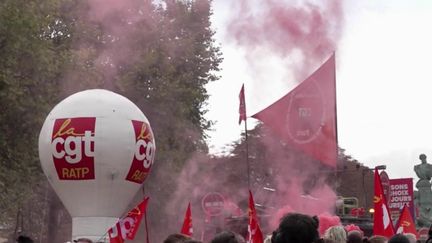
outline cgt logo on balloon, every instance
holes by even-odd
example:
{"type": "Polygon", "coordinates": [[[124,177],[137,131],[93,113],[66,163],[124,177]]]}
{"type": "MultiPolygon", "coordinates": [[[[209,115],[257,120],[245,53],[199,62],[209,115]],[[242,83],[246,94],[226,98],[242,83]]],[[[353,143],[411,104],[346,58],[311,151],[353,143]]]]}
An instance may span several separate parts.
{"type": "Polygon", "coordinates": [[[132,124],[135,132],[136,141],[135,152],[131,167],[126,177],[126,180],[140,184],[142,184],[146,178],[154,161],[155,147],[154,141],[153,134],[150,127],[146,122],[140,121],[132,120],[132,124]]]}
{"type": "Polygon", "coordinates": [[[74,118],[56,119],[54,123],[51,146],[52,146],[52,153],[55,167],[60,180],[88,180],[95,179],[94,166],[94,141],[95,125],[96,117],[82,117],[80,118],[74,118]]]}

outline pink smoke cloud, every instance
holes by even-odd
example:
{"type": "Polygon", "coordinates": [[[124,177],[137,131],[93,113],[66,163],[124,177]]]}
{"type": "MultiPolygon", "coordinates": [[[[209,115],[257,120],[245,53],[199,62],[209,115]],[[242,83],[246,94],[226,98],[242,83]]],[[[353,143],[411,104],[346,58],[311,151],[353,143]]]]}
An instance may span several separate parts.
{"type": "MultiPolygon", "coordinates": [[[[322,2],[310,1],[297,2],[280,0],[240,0],[233,3],[232,14],[228,24],[226,38],[239,48],[243,49],[250,69],[255,74],[250,86],[263,87],[262,77],[268,76],[268,70],[261,64],[272,57],[276,57],[290,73],[285,78],[287,83],[302,81],[336,50],[342,32],[343,20],[343,8],[342,1],[336,0],[330,0],[322,2]]],[[[270,136],[262,137],[266,150],[273,155],[271,159],[261,161],[274,170],[272,186],[275,190],[277,195],[269,198],[268,194],[263,193],[257,188],[256,203],[263,202],[277,206],[276,211],[265,224],[273,228],[279,223],[279,219],[288,212],[298,212],[313,215],[331,215],[322,219],[331,224],[335,223],[339,219],[330,217],[334,212],[336,194],[331,186],[326,184],[325,179],[327,175],[321,172],[319,162],[314,163],[306,162],[305,157],[287,156],[285,152],[277,149],[279,142],[270,136]],[[310,182],[312,177],[315,181],[315,185],[309,186],[313,189],[305,189],[304,185],[310,182]]],[[[262,94],[266,89],[260,89],[255,99],[270,95],[262,94]]]]}
{"type": "Polygon", "coordinates": [[[305,1],[296,4],[291,1],[273,0],[258,1],[244,0],[239,0],[234,5],[235,12],[229,22],[227,38],[234,42],[238,46],[246,50],[246,56],[251,66],[256,67],[258,62],[262,61],[266,57],[273,55],[285,59],[295,59],[292,62],[286,63],[287,67],[293,70],[295,77],[300,78],[307,76],[307,74],[333,52],[337,49],[337,43],[341,35],[343,20],[343,10],[342,1],[336,0],[330,0],[319,3],[315,1],[305,1]],[[266,49],[264,56],[260,56],[257,51],[259,49],[266,49]]]}
{"type": "MultiPolygon", "coordinates": [[[[87,88],[100,87],[100,83],[105,88],[114,89],[114,82],[120,72],[130,65],[137,62],[141,57],[136,54],[135,50],[138,46],[142,47],[146,40],[151,37],[156,24],[152,16],[152,11],[154,7],[151,2],[128,0],[119,1],[113,0],[92,0],[88,1],[80,1],[76,10],[75,34],[73,37],[74,61],[76,67],[80,67],[85,70],[90,69],[97,73],[92,79],[83,85],[87,88]]],[[[88,78],[82,70],[72,68],[67,72],[64,84],[64,90],[74,92],[81,89],[77,83],[82,82],[88,78]]]]}
{"type": "Polygon", "coordinates": [[[339,217],[337,216],[331,215],[327,213],[323,213],[318,216],[319,218],[319,232],[321,236],[324,235],[325,231],[329,228],[333,226],[336,226],[341,225],[341,222],[339,217]]]}

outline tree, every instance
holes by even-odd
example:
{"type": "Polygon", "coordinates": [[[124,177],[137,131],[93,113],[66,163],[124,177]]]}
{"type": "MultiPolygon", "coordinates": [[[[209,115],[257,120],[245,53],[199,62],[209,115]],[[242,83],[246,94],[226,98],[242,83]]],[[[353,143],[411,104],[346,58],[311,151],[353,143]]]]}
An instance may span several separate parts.
{"type": "MultiPolygon", "coordinates": [[[[219,48],[215,45],[209,19],[211,14],[210,2],[206,0],[192,1],[171,1],[165,1],[166,6],[156,8],[152,17],[154,22],[147,19],[143,24],[150,35],[134,35],[134,53],[141,58],[120,71],[119,79],[116,83],[121,93],[135,102],[143,111],[149,119],[155,134],[157,149],[155,166],[145,186],[148,193],[153,196],[150,216],[152,232],[160,232],[154,237],[161,237],[163,232],[170,233],[168,226],[172,219],[166,209],[166,203],[172,196],[178,185],[177,181],[179,174],[187,160],[196,152],[207,153],[207,147],[204,133],[212,124],[204,119],[204,106],[208,96],[205,87],[207,83],[218,79],[216,73],[219,69],[219,64],[221,60],[219,48]]],[[[159,238],[155,241],[163,240],[159,238]]]]}
{"type": "Polygon", "coordinates": [[[0,212],[1,224],[7,228],[15,226],[15,218],[19,208],[22,208],[31,191],[37,188],[42,177],[37,150],[37,143],[39,131],[45,117],[51,107],[58,99],[58,92],[57,88],[63,65],[66,59],[67,53],[65,46],[63,32],[58,32],[58,1],[39,1],[5,0],[0,3],[0,106],[0,212]]]}
{"type": "MultiPolygon", "coordinates": [[[[41,172],[37,149],[38,134],[45,117],[57,102],[75,92],[90,88],[106,88],[124,95],[138,105],[149,119],[156,137],[157,149],[156,163],[145,188],[154,195],[153,200],[159,209],[164,209],[163,201],[168,198],[175,189],[177,175],[188,158],[197,151],[207,152],[204,132],[212,123],[204,119],[204,106],[208,96],[204,85],[218,79],[217,74],[221,60],[219,48],[215,45],[209,19],[211,13],[209,0],[161,1],[159,6],[149,1],[134,0],[122,1],[121,6],[93,5],[99,1],[48,0],[44,1],[5,0],[0,3],[0,109],[0,166],[0,213],[1,223],[13,229],[18,209],[27,216],[35,215],[45,221],[52,217],[53,212],[59,212],[58,201],[51,191],[46,189],[47,183],[41,172]],[[172,173],[169,177],[159,177],[167,172],[172,173]],[[40,202],[32,205],[30,200],[40,202]]],[[[35,226],[47,223],[41,222],[33,225],[34,239],[47,241],[39,236],[48,229],[35,226]]],[[[153,220],[161,223],[153,227],[160,229],[165,226],[163,221],[153,220]]],[[[155,211],[153,217],[164,218],[155,211]]]]}

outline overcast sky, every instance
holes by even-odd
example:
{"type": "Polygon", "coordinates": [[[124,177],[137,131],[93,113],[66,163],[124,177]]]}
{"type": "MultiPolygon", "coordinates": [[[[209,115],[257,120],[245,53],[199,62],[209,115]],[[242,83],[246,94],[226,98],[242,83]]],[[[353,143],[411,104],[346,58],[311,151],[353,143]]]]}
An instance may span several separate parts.
{"type": "MultiPolygon", "coordinates": [[[[342,35],[337,44],[336,57],[338,131],[339,145],[356,159],[370,167],[386,163],[389,178],[416,177],[412,167],[419,162],[418,157],[419,153],[425,153],[432,164],[432,60],[432,1],[408,1],[404,0],[372,1],[363,1],[347,0],[344,6],[344,19],[342,35]]],[[[286,80],[286,74],[283,65],[278,65],[278,58],[270,56],[262,62],[261,68],[268,70],[268,75],[260,76],[252,73],[245,59],[245,50],[228,41],[226,29],[227,21],[232,13],[231,0],[214,0],[213,5],[214,12],[213,23],[217,32],[216,39],[221,45],[224,58],[220,80],[207,86],[211,96],[209,101],[207,118],[216,121],[213,132],[209,132],[211,152],[218,153],[227,144],[239,139],[243,126],[238,126],[238,95],[241,85],[245,82],[247,111],[250,116],[266,107],[291,90],[300,80],[286,80]],[[266,96],[259,99],[253,97],[259,97],[262,89],[273,92],[265,92],[266,96]]],[[[248,125],[251,129],[255,122],[254,118],[248,118],[248,125]]]]}

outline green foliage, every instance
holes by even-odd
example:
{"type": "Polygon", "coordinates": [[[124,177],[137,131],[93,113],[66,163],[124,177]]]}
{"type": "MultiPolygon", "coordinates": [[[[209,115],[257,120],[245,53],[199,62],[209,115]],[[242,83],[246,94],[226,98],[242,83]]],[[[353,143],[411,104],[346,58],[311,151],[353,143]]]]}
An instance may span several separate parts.
{"type": "MultiPolygon", "coordinates": [[[[149,119],[156,137],[157,149],[156,162],[151,176],[146,184],[152,185],[148,190],[161,193],[160,203],[166,199],[175,188],[175,174],[180,172],[186,160],[196,151],[207,152],[204,132],[212,123],[204,119],[206,101],[208,96],[204,85],[218,79],[219,64],[222,60],[220,50],[214,43],[210,20],[210,1],[172,0],[160,1],[161,5],[154,5],[151,1],[125,0],[131,6],[126,13],[122,11],[114,11],[103,18],[97,18],[92,11],[91,2],[67,0],[2,0],[0,4],[0,181],[0,223],[13,227],[18,209],[32,205],[29,199],[41,202],[33,205],[46,215],[50,214],[46,208],[48,204],[45,186],[46,181],[41,172],[37,149],[38,134],[45,117],[57,102],[75,92],[91,88],[106,88],[122,94],[138,105],[149,119]],[[157,176],[168,171],[174,176],[161,178],[157,176]]],[[[46,228],[33,229],[46,232],[46,228]]]]}
{"type": "Polygon", "coordinates": [[[23,200],[32,188],[35,182],[40,180],[41,176],[37,150],[37,142],[39,131],[45,116],[56,100],[58,93],[56,87],[65,56],[65,52],[60,42],[55,43],[54,39],[46,37],[56,20],[57,3],[53,1],[40,1],[6,0],[1,2],[0,9],[0,108],[0,217],[8,223],[15,222],[7,220],[12,217],[23,200]]]}
{"type": "Polygon", "coordinates": [[[150,213],[151,226],[153,231],[159,232],[166,229],[169,218],[165,213],[165,204],[173,194],[176,189],[178,176],[188,158],[197,151],[207,153],[207,146],[204,141],[204,132],[212,124],[203,117],[206,111],[203,107],[208,97],[205,87],[207,83],[218,79],[216,72],[220,70],[218,66],[221,61],[219,48],[214,45],[213,32],[210,27],[210,6],[208,1],[166,1],[166,6],[155,9],[151,19],[146,19],[137,24],[146,28],[147,35],[133,35],[133,42],[129,42],[133,49],[134,55],[141,57],[129,65],[124,65],[124,69],[119,72],[116,84],[120,92],[133,101],[142,109],[150,121],[155,135],[157,148],[156,161],[149,178],[146,182],[146,191],[151,195],[158,195],[152,198],[154,207],[150,213]]]}

